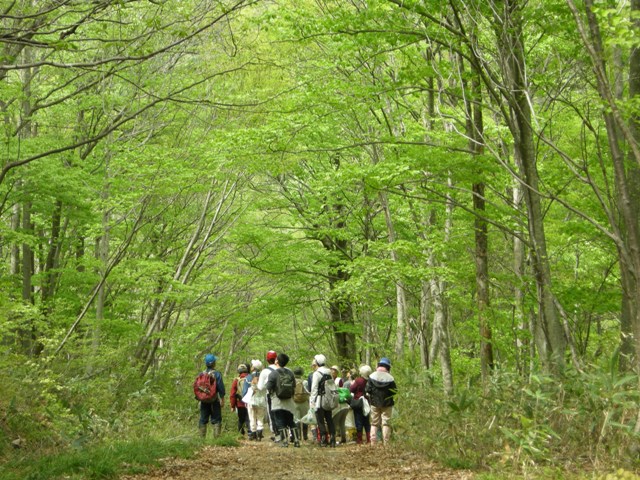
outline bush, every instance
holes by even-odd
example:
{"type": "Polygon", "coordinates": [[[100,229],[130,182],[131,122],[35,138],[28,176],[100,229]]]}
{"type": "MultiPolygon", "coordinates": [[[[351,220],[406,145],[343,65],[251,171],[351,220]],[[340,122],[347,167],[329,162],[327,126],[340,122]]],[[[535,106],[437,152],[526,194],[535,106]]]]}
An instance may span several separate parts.
{"type": "Polygon", "coordinates": [[[544,375],[532,375],[529,382],[517,375],[496,371],[486,388],[471,384],[459,389],[453,397],[446,398],[438,381],[432,385],[420,378],[396,378],[399,385],[398,409],[400,413],[395,425],[397,436],[406,446],[450,467],[521,471],[561,468],[566,476],[571,471],[591,470],[596,471],[638,468],[640,438],[634,431],[638,408],[638,378],[634,375],[621,375],[609,364],[602,367],[592,366],[587,374],[569,369],[563,381],[544,375]]]}

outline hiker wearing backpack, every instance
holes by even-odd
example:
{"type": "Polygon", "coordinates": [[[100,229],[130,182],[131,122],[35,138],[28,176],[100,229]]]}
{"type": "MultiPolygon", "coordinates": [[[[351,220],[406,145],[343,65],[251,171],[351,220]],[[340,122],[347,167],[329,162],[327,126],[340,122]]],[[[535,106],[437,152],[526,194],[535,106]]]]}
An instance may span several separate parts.
{"type": "Polygon", "coordinates": [[[271,408],[271,397],[266,387],[269,376],[272,371],[276,369],[275,365],[274,365],[277,358],[277,353],[271,349],[266,355],[267,366],[260,374],[257,385],[257,390],[266,395],[266,403],[267,415],[270,429],[272,433],[271,440],[276,441],[276,430],[275,420],[271,408]]]}
{"type": "Polygon", "coordinates": [[[200,409],[199,432],[202,438],[206,437],[207,424],[210,422],[213,426],[213,430],[214,436],[218,436],[221,432],[222,420],[222,406],[224,402],[225,389],[222,376],[215,368],[217,357],[212,354],[205,355],[205,363],[206,369],[198,375],[194,384],[194,393],[196,398],[200,403],[200,409]]]}
{"type": "Polygon", "coordinates": [[[370,443],[370,430],[371,428],[369,416],[369,412],[365,413],[364,403],[366,400],[365,391],[368,380],[372,370],[369,365],[362,365],[359,370],[359,375],[351,382],[350,391],[353,397],[351,404],[354,415],[354,419],[356,430],[356,444],[360,445],[363,444],[363,431],[366,435],[366,443],[370,443]]]}
{"type": "Polygon", "coordinates": [[[320,435],[320,446],[336,447],[335,428],[332,417],[332,409],[337,406],[337,388],[331,376],[330,369],[325,366],[326,360],[324,355],[319,354],[314,356],[313,364],[317,367],[312,376],[312,383],[310,399],[310,405],[315,411],[317,423],[317,427],[320,435]],[[327,429],[330,436],[329,441],[327,441],[327,429]]]}
{"type": "Polygon", "coordinates": [[[243,397],[244,400],[247,404],[250,423],[250,427],[249,440],[255,440],[260,441],[263,437],[263,420],[265,415],[266,403],[266,394],[257,390],[257,385],[261,371],[263,366],[260,360],[255,359],[251,361],[251,373],[244,379],[247,386],[247,391],[243,397]]]}
{"type": "Polygon", "coordinates": [[[308,425],[300,420],[309,412],[309,402],[310,394],[302,377],[303,377],[304,372],[302,367],[297,367],[293,369],[295,377],[296,384],[293,398],[295,405],[294,421],[296,422],[299,437],[306,441],[308,438],[308,425]]]}
{"type": "Polygon", "coordinates": [[[397,392],[397,388],[394,378],[390,373],[391,363],[387,357],[382,357],[378,363],[376,371],[371,374],[365,388],[365,392],[369,398],[371,406],[371,424],[370,437],[371,445],[375,446],[377,442],[377,432],[381,427],[382,431],[382,440],[385,445],[389,443],[391,434],[391,427],[390,422],[393,411],[394,402],[394,398],[397,392]]]}
{"type": "Polygon", "coordinates": [[[230,396],[230,405],[233,412],[237,411],[238,419],[238,432],[244,436],[245,430],[249,433],[249,437],[251,437],[251,433],[247,405],[242,400],[243,396],[247,393],[247,389],[245,387],[248,374],[248,368],[246,364],[240,364],[237,369],[239,376],[233,380],[230,396]]]}
{"type": "Polygon", "coordinates": [[[290,434],[293,438],[295,448],[300,446],[299,435],[294,421],[295,403],[293,399],[296,381],[294,373],[285,366],[290,362],[287,354],[279,353],[275,362],[275,369],[269,375],[267,383],[267,389],[270,393],[271,399],[271,407],[274,417],[276,429],[275,434],[279,435],[280,447],[288,447],[290,434]]]}

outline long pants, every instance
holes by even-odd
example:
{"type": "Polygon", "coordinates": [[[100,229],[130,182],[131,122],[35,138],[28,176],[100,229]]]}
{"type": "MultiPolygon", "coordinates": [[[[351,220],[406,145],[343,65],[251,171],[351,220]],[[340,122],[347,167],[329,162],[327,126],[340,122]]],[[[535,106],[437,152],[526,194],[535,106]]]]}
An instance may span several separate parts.
{"type": "Polygon", "coordinates": [[[271,407],[271,396],[267,394],[267,410],[269,422],[270,430],[274,435],[277,431],[277,426],[275,416],[273,411],[271,407]]]}
{"type": "Polygon", "coordinates": [[[357,433],[362,433],[363,431],[368,434],[370,431],[371,426],[370,421],[369,415],[364,415],[363,409],[361,407],[353,408],[355,425],[357,433]]]}
{"type": "Polygon", "coordinates": [[[330,410],[325,410],[319,407],[315,412],[316,416],[317,424],[319,430],[320,436],[321,441],[325,442],[326,438],[327,428],[329,433],[331,437],[335,437],[335,427],[333,422],[332,413],[330,410]]]}
{"type": "Polygon", "coordinates": [[[200,402],[200,416],[199,425],[201,426],[206,425],[209,421],[213,424],[222,424],[222,414],[220,402],[216,400],[210,403],[200,402]]]}
{"type": "Polygon", "coordinates": [[[384,444],[388,444],[391,436],[391,430],[390,421],[392,416],[393,408],[392,406],[386,407],[376,407],[372,405],[371,408],[371,444],[374,445],[377,443],[377,434],[379,429],[382,428],[382,439],[384,444]]]}
{"type": "Polygon", "coordinates": [[[301,422],[301,419],[308,413],[309,407],[308,401],[301,403],[295,403],[295,407],[294,420],[296,422],[299,429],[299,438],[307,439],[308,435],[308,425],[301,422]]]}
{"type": "Polygon", "coordinates": [[[265,407],[251,406],[248,408],[248,412],[250,421],[250,431],[252,432],[263,431],[263,420],[265,413],[265,407]]]}
{"type": "Polygon", "coordinates": [[[290,411],[283,409],[275,410],[273,412],[275,418],[276,432],[281,432],[288,428],[292,429],[292,430],[296,428],[294,420],[294,415],[290,411]]]}
{"type": "Polygon", "coordinates": [[[248,408],[244,407],[237,407],[236,409],[238,416],[238,433],[244,434],[246,429],[247,432],[251,432],[248,408]]]}

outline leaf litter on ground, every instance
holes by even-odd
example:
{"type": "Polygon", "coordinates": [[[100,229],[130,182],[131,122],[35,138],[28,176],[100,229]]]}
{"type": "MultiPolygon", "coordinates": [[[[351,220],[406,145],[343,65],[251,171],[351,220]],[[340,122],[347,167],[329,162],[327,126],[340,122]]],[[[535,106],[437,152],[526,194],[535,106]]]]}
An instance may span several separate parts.
{"type": "Polygon", "coordinates": [[[205,446],[194,458],[188,460],[177,458],[164,460],[161,466],[146,474],[120,476],[120,480],[198,480],[216,478],[223,478],[227,480],[245,480],[251,478],[270,478],[292,480],[419,480],[425,479],[442,480],[471,480],[474,474],[470,471],[447,469],[422,458],[418,455],[395,447],[369,446],[361,446],[354,444],[340,445],[336,448],[322,448],[312,443],[305,443],[299,448],[295,448],[291,445],[287,448],[282,448],[276,443],[267,440],[260,442],[242,441],[238,447],[205,446]]]}

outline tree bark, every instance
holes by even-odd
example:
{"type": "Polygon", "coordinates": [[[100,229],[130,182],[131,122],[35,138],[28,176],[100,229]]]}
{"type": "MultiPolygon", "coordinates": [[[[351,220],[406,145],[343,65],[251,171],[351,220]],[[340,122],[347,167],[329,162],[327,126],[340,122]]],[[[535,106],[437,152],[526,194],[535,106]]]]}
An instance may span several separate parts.
{"type": "Polygon", "coordinates": [[[563,329],[560,323],[554,301],[544,225],[544,218],[539,190],[539,178],[537,169],[532,122],[532,113],[528,94],[529,88],[526,76],[526,63],[522,29],[523,21],[521,14],[522,5],[520,0],[505,0],[497,3],[502,9],[496,8],[498,42],[503,64],[503,71],[508,90],[507,100],[512,112],[512,118],[509,124],[514,141],[515,155],[523,188],[523,196],[527,210],[529,235],[532,246],[531,255],[536,286],[538,310],[535,338],[540,358],[547,370],[561,374],[564,370],[564,353],[566,345],[563,329]]]}
{"type": "MultiPolygon", "coordinates": [[[[630,355],[629,339],[633,338],[633,348],[634,358],[629,360],[629,365],[635,366],[636,372],[640,367],[640,221],[638,215],[640,204],[640,140],[638,130],[638,115],[633,115],[629,120],[625,120],[616,101],[615,93],[607,72],[606,60],[602,37],[597,18],[593,10],[594,6],[593,0],[585,0],[586,23],[572,0],[567,1],[575,20],[584,45],[591,59],[595,76],[598,93],[608,103],[603,112],[616,189],[619,219],[612,219],[612,228],[619,233],[616,243],[620,267],[620,276],[622,291],[621,320],[621,347],[626,355],[630,355]]],[[[640,53],[636,47],[631,52],[629,63],[629,94],[634,102],[640,93],[640,53]]],[[[640,26],[637,15],[640,10],[640,1],[632,0],[631,5],[632,20],[636,26],[640,26]]],[[[640,420],[636,428],[640,430],[640,420]]],[[[624,359],[621,366],[626,366],[624,359]]]]}

